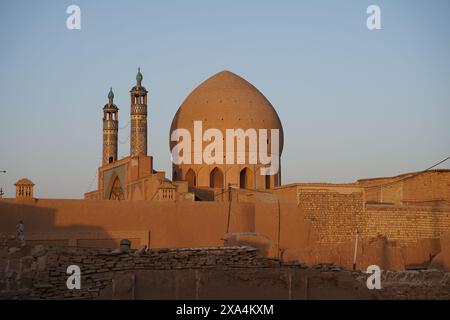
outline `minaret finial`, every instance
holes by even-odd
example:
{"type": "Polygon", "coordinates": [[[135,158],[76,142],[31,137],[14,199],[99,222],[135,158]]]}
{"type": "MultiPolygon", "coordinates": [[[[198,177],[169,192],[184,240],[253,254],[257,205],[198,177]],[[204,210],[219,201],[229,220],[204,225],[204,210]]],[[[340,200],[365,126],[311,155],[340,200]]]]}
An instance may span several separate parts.
{"type": "Polygon", "coordinates": [[[112,87],[110,87],[110,90],[108,94],[109,103],[110,105],[113,104],[114,95],[112,87]]]}
{"type": "Polygon", "coordinates": [[[142,83],[143,76],[140,70],[140,67],[138,67],[138,72],[136,76],[137,84],[140,88],[141,85],[141,81],[142,83]]]}

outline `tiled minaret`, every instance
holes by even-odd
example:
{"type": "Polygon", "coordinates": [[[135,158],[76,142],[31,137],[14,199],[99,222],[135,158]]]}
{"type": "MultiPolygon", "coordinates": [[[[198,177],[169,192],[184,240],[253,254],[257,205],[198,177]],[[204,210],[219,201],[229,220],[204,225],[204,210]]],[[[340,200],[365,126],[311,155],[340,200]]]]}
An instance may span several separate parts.
{"type": "Polygon", "coordinates": [[[104,107],[103,110],[104,115],[103,118],[103,165],[111,163],[117,160],[118,148],[118,114],[119,108],[113,103],[114,95],[111,87],[108,97],[109,101],[104,107]]]}
{"type": "Polygon", "coordinates": [[[130,157],[136,157],[140,155],[147,155],[147,90],[141,85],[143,77],[139,68],[136,77],[136,86],[133,87],[130,92],[131,98],[131,115],[130,152],[130,157]]]}

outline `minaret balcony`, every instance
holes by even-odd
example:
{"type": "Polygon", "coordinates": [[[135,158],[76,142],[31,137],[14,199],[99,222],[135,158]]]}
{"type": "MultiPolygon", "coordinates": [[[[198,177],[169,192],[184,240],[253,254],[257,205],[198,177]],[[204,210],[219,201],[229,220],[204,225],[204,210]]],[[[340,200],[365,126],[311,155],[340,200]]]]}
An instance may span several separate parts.
{"type": "Polygon", "coordinates": [[[105,121],[104,121],[103,125],[103,129],[118,129],[118,121],[113,121],[107,120],[105,121]]]}
{"type": "Polygon", "coordinates": [[[147,107],[146,105],[136,104],[131,106],[131,114],[138,114],[147,115],[147,107]]]}

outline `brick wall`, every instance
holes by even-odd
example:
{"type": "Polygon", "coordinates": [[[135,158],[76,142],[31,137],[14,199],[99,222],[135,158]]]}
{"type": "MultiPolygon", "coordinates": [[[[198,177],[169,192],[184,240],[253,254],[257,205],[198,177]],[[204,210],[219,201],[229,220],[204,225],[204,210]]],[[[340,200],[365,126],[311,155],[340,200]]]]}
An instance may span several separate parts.
{"type": "Polygon", "coordinates": [[[389,240],[396,241],[401,244],[407,244],[416,242],[423,239],[439,238],[445,232],[450,231],[450,207],[446,207],[396,206],[371,205],[367,205],[365,216],[366,221],[365,228],[365,236],[370,237],[375,237],[380,234],[386,235],[389,240]]]}
{"type": "Polygon", "coordinates": [[[354,239],[357,226],[360,228],[365,224],[364,214],[364,196],[362,190],[358,191],[353,189],[347,190],[345,192],[319,188],[309,189],[304,189],[298,190],[298,203],[304,213],[305,219],[311,223],[318,236],[318,243],[325,244],[348,241],[354,239]]]}
{"type": "Polygon", "coordinates": [[[305,220],[311,223],[313,229],[317,234],[317,243],[322,244],[329,244],[340,243],[354,240],[357,226],[363,239],[374,238],[380,235],[386,236],[390,241],[394,241],[401,245],[413,244],[422,239],[437,239],[445,232],[450,231],[450,206],[437,204],[433,206],[411,206],[365,204],[364,192],[353,189],[344,189],[330,188],[326,189],[314,188],[298,188],[298,204],[304,214],[305,220]]]}
{"type": "Polygon", "coordinates": [[[414,173],[405,174],[394,177],[370,179],[359,180],[360,185],[365,187],[366,199],[369,202],[401,204],[428,204],[433,201],[438,201],[449,204],[450,202],[450,170],[436,170],[420,174],[414,173]]]}
{"type": "Polygon", "coordinates": [[[450,204],[450,171],[434,171],[419,175],[411,179],[405,181],[403,187],[403,203],[413,203],[428,202],[432,200],[439,200],[450,204]]]}

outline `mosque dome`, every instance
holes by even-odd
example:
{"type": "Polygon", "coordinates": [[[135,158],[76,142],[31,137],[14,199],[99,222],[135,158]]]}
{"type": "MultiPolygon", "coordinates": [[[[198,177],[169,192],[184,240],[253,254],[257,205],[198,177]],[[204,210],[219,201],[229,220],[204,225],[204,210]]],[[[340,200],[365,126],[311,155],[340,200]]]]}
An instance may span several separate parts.
{"type": "MultiPolygon", "coordinates": [[[[177,129],[185,129],[190,132],[193,147],[194,138],[194,122],[201,121],[203,133],[210,129],[218,129],[226,140],[226,130],[253,129],[258,133],[260,129],[267,129],[267,146],[270,150],[271,142],[271,129],[279,129],[279,158],[283,148],[283,128],[277,113],[272,105],[262,93],[246,80],[229,71],[223,71],[206,80],[196,88],[192,92],[183,102],[174,116],[170,130],[169,141],[171,151],[177,145],[178,141],[170,141],[173,132],[177,129]]],[[[209,164],[192,162],[173,165],[173,180],[179,180],[188,181],[190,187],[207,187],[217,189],[226,188],[230,185],[236,185],[242,188],[264,190],[271,189],[280,185],[282,176],[279,172],[270,176],[260,175],[260,169],[265,166],[258,159],[258,163],[236,163],[232,164],[220,163],[209,164]]],[[[192,147],[190,156],[193,160],[196,149],[192,147]]],[[[202,141],[203,149],[209,142],[202,141]]],[[[224,140],[224,152],[226,144],[224,140]]],[[[245,155],[248,156],[248,148],[245,155]]]]}
{"type": "MultiPolygon", "coordinates": [[[[283,130],[281,122],[277,113],[272,105],[264,95],[256,88],[246,80],[231,72],[227,71],[223,71],[206,80],[201,84],[187,97],[178,110],[172,122],[170,133],[177,128],[184,128],[193,132],[193,121],[202,121],[203,131],[213,127],[221,130],[224,134],[226,129],[236,129],[241,128],[245,130],[250,128],[259,129],[280,129],[280,156],[283,148],[283,130]]],[[[171,150],[175,143],[171,142],[171,150]]]]}

